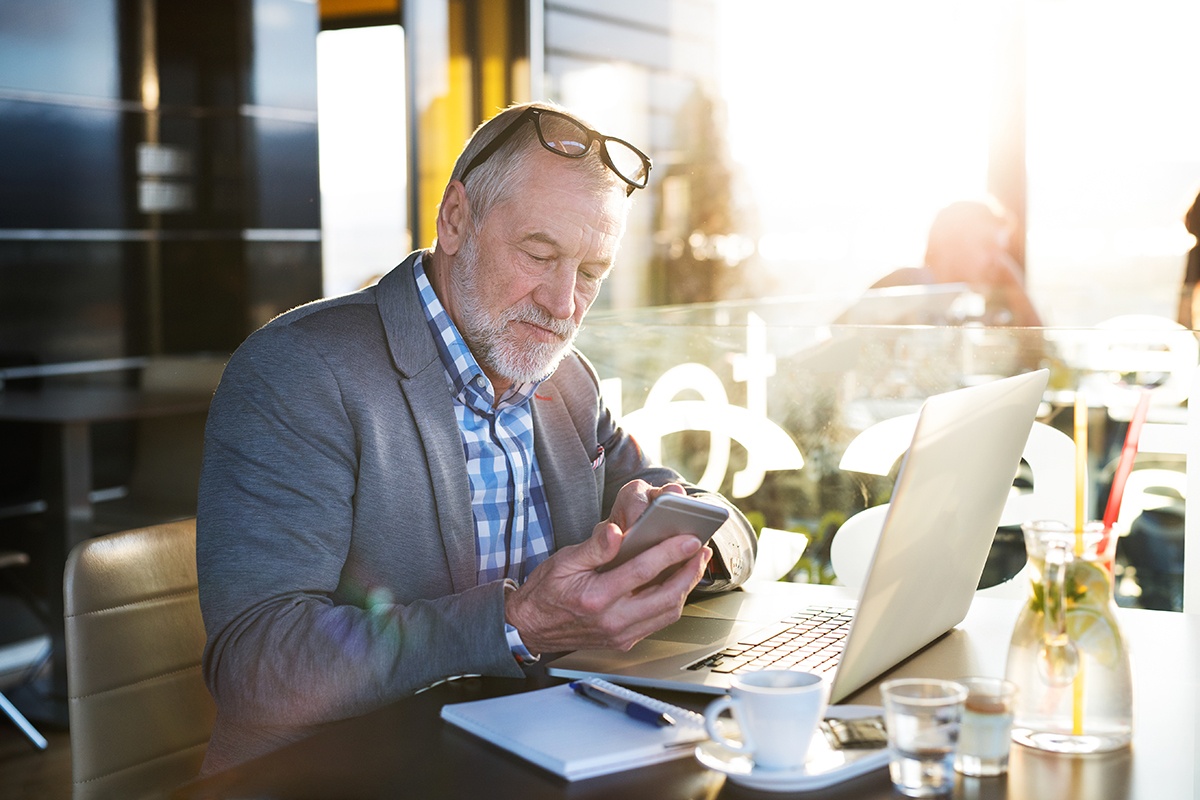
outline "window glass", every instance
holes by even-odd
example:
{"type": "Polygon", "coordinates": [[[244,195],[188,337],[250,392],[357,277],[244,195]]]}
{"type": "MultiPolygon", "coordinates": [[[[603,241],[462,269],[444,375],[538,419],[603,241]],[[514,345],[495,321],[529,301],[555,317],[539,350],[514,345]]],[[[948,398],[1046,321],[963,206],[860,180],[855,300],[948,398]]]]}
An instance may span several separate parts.
{"type": "Polygon", "coordinates": [[[1200,106],[1192,101],[1194,32],[1200,29],[1200,5],[1192,0],[1152,0],[1139,4],[1074,0],[998,3],[981,0],[844,0],[676,0],[677,15],[621,2],[600,20],[573,0],[547,7],[544,30],[547,95],[591,115],[597,124],[637,139],[656,161],[650,187],[637,197],[619,266],[598,305],[599,309],[828,292],[850,299],[895,269],[922,265],[929,227],[939,209],[958,200],[998,194],[1021,221],[1010,249],[1023,264],[1027,290],[1046,325],[1090,325],[1123,313],[1175,317],[1186,252],[1193,244],[1181,221],[1200,188],[1200,106]]]}
{"type": "Polygon", "coordinates": [[[1187,251],[1194,243],[1181,221],[1200,188],[1200,106],[1195,99],[1195,32],[1200,29],[1200,5],[1192,0],[1150,0],[1136,4],[1059,0],[1029,3],[1028,72],[1029,277],[1031,288],[1050,325],[1091,325],[1120,314],[1155,314],[1174,319],[1187,251]]]}
{"type": "Polygon", "coordinates": [[[305,40],[316,32],[318,19],[308,4],[294,0],[253,0],[252,18],[253,22],[251,60],[247,94],[252,103],[275,108],[298,109],[311,109],[311,82],[313,74],[315,53],[311,47],[297,47],[296,42],[305,40]]]}
{"type": "Polygon", "coordinates": [[[939,206],[986,190],[997,29],[988,15],[989,4],[951,0],[916,0],[904,3],[869,0],[830,3],[739,0],[720,5],[720,76],[732,154],[757,217],[759,264],[769,278],[763,286],[781,294],[863,288],[897,267],[919,265],[929,223],[939,206]]]}
{"type": "Polygon", "coordinates": [[[858,293],[895,268],[920,264],[926,231],[936,210],[951,201],[985,192],[1000,29],[990,2],[947,0],[814,2],[791,0],[680,0],[687,13],[663,14],[661,8],[619,4],[600,20],[572,1],[548,7],[545,21],[546,83],[550,96],[589,115],[599,125],[636,140],[656,161],[648,191],[637,196],[619,265],[598,305],[607,308],[827,292],[858,293]]]}
{"type": "Polygon", "coordinates": [[[318,105],[324,277],[324,293],[330,295],[354,291],[400,262],[411,248],[406,219],[405,115],[404,102],[404,37],[399,25],[328,30],[318,35],[318,105]]]}
{"type": "Polygon", "coordinates": [[[32,91],[109,98],[119,98],[119,54],[117,50],[117,4],[112,0],[5,0],[0,6],[0,90],[32,91]]]}

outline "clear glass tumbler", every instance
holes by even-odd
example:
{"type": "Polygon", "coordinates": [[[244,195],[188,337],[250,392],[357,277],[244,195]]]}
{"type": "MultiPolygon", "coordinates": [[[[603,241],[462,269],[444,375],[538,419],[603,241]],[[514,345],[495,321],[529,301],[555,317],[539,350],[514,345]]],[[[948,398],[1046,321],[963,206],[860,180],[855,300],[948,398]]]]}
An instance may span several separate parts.
{"type": "Polygon", "coordinates": [[[892,783],[896,790],[909,797],[925,797],[949,793],[953,788],[955,779],[954,762],[967,688],[958,682],[932,679],[896,679],[884,682],[881,686],[890,753],[889,770],[892,783]]]}

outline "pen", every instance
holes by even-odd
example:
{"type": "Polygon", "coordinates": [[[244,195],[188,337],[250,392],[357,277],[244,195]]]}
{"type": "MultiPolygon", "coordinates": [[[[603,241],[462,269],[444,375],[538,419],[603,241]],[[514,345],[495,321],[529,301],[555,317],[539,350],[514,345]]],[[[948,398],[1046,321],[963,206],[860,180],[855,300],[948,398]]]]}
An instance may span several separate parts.
{"type": "Polygon", "coordinates": [[[635,719],[662,727],[674,725],[675,721],[670,715],[656,711],[634,701],[631,701],[595,685],[582,681],[573,681],[569,685],[578,695],[608,707],[622,712],[635,719]]]}

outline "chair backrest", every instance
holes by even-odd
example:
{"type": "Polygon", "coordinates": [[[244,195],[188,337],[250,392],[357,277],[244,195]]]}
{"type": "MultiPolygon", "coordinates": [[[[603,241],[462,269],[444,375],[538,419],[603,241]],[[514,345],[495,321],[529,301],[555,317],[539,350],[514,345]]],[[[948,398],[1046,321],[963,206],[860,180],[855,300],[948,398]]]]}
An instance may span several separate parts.
{"type": "Polygon", "coordinates": [[[203,680],[200,664],[205,637],[199,605],[195,556],[195,519],[191,519],[97,537],[78,544],[68,556],[64,581],[65,621],[73,791],[74,799],[162,797],[199,772],[215,716],[215,706],[203,680]]]}

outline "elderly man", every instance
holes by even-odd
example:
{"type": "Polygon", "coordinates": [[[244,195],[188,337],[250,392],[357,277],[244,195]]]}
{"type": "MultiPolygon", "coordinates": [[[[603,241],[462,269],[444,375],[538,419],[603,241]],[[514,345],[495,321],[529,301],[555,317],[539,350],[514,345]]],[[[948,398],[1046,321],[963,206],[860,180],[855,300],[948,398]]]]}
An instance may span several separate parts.
{"type": "Polygon", "coordinates": [[[748,576],[756,553],[753,530],[735,509],[708,549],[691,536],[674,536],[614,570],[598,571],[616,555],[624,531],[657,494],[685,492],[724,505],[647,460],[599,399],[597,374],[571,344],[582,320],[614,265],[632,191],[646,185],[651,161],[627,142],[602,135],[556,106],[533,104],[509,108],[478,129],[459,158],[442,198],[434,249],[415,253],[368,290],[307,305],[282,315],[248,338],[230,360],[210,410],[198,512],[199,592],[208,636],[203,669],[219,710],[204,769],[210,773],[276,747],[335,719],[362,714],[448,676],[471,673],[517,677],[542,654],[586,647],[626,648],[677,618],[690,591],[730,588],[748,576]]]}

